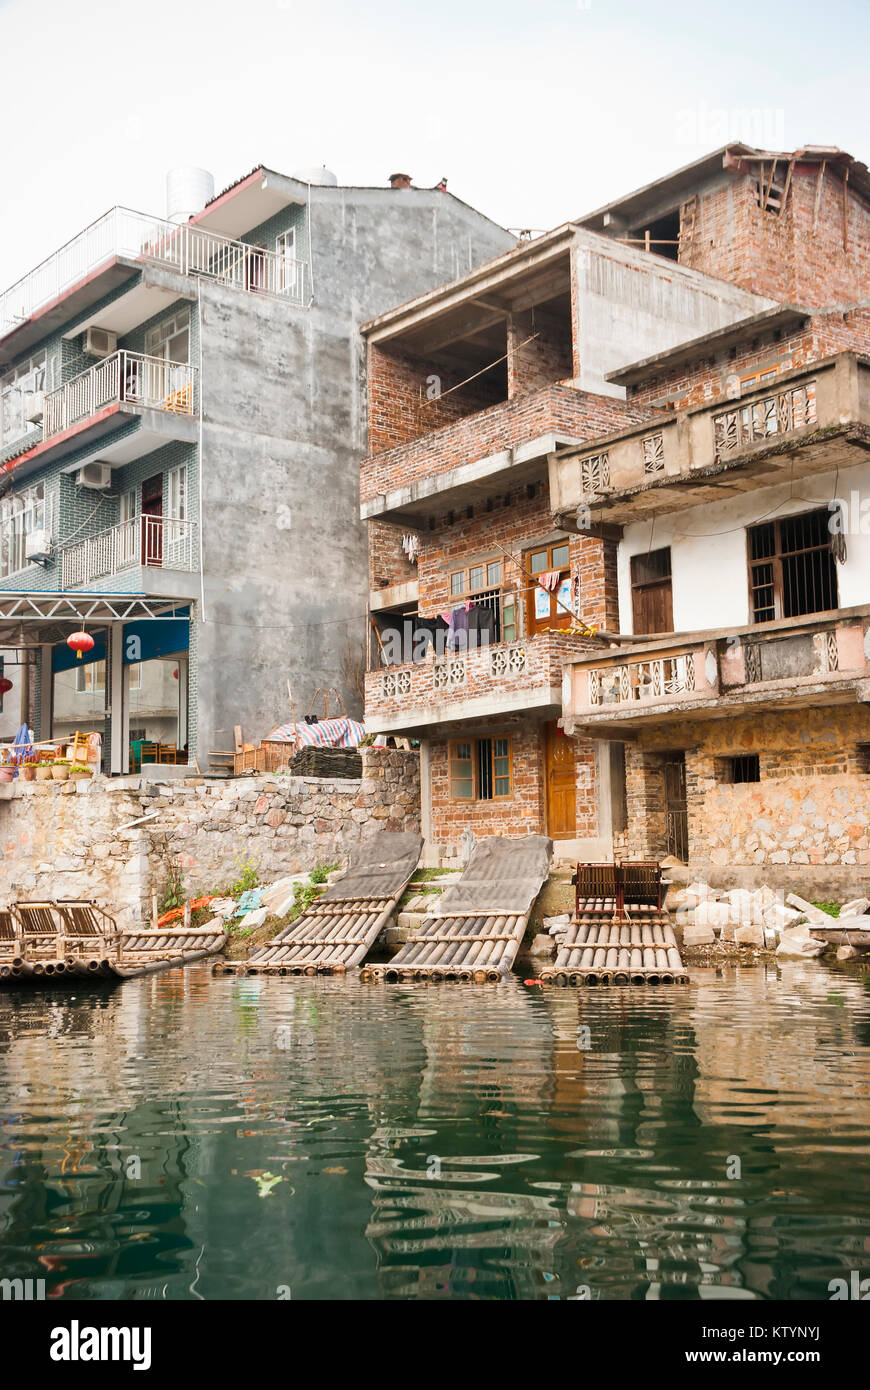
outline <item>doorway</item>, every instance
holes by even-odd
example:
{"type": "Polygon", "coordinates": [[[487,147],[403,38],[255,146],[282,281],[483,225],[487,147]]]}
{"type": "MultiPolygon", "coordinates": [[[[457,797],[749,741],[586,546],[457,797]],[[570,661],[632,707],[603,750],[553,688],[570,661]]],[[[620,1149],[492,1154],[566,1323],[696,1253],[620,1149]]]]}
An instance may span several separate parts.
{"type": "Polygon", "coordinates": [[[157,474],[146,480],[142,485],[141,522],[142,531],[141,542],[141,563],[146,566],[160,567],[162,563],[163,535],[162,517],[163,513],[163,474],[157,474]]]}
{"type": "Polygon", "coordinates": [[[665,755],[663,771],[664,777],[666,824],[666,852],[683,863],[688,863],[688,832],[685,755],[682,751],[665,755]]]}
{"type": "Polygon", "coordinates": [[[555,720],[545,725],[545,768],[547,811],[547,834],[554,839],[573,839],[577,835],[576,812],[576,767],[573,741],[564,735],[555,720]]]}

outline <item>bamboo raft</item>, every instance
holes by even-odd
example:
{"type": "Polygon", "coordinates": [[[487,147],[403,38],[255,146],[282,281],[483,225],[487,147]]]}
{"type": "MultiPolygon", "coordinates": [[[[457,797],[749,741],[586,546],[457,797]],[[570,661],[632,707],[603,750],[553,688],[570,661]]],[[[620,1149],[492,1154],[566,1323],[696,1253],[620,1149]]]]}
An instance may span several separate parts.
{"type": "Polygon", "coordinates": [[[526,930],[532,906],[548,874],[553,842],[542,836],[532,835],[520,838],[491,837],[476,843],[464,874],[442,896],[436,912],[426,918],[418,930],[388,964],[368,965],[360,972],[363,979],[388,982],[431,981],[496,982],[509,973],[526,930]]]}
{"type": "Polygon", "coordinates": [[[223,925],[165,930],[121,931],[107,911],[88,901],[55,900],[17,903],[10,909],[0,910],[0,985],[75,986],[85,981],[124,980],[192,963],[220,951],[227,940],[223,925]]]}
{"type": "Polygon", "coordinates": [[[564,941],[558,950],[555,962],[540,969],[540,978],[546,982],[564,986],[569,985],[686,983],[688,976],[681,959],[668,913],[652,905],[635,905],[619,915],[608,906],[601,910],[601,900],[591,900],[591,906],[584,905],[569,926],[564,941]]]}
{"type": "Polygon", "coordinates": [[[402,832],[379,831],[352,856],[345,875],[293,923],[266,945],[255,950],[246,962],[221,961],[214,965],[214,974],[256,975],[261,974],[290,975],[343,974],[359,965],[393,915],[404,891],[416,869],[423,843],[421,836],[402,832]]]}

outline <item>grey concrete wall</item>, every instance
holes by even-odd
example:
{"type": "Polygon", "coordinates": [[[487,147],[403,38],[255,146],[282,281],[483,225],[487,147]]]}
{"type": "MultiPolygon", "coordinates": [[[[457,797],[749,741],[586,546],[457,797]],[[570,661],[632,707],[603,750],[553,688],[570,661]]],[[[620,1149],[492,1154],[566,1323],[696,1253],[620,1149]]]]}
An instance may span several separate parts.
{"type": "Polygon", "coordinates": [[[573,251],[578,322],[576,328],[582,370],[578,385],[587,390],[623,398],[625,390],[604,380],[606,373],[774,306],[774,302],[730,284],[583,229],[577,229],[573,251]]]}
{"type": "Polygon", "coordinates": [[[232,747],[232,726],[241,724],[246,739],[260,738],[289,716],[286,681],[291,680],[298,715],[306,710],[317,688],[340,687],[352,715],[361,716],[361,700],[348,681],[347,667],[363,660],[368,568],[365,528],[359,517],[359,462],[366,449],[364,360],[358,325],[390,307],[460,275],[514,245],[509,234],[447,194],[417,190],[311,188],[312,305],[305,309],[202,283],[203,521],[205,604],[197,610],[197,756],[205,767],[210,749],[232,747]]]}

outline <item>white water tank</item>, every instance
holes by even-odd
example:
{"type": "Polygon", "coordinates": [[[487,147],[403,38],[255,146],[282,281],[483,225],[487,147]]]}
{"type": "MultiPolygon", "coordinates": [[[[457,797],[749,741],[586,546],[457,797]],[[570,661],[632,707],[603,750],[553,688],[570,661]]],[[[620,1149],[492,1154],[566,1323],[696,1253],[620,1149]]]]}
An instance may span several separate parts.
{"type": "Polygon", "coordinates": [[[188,166],[171,169],[166,175],[167,219],[177,223],[183,223],[196,213],[202,210],[214,195],[214,176],[209,172],[200,168],[188,166]]]}
{"type": "Polygon", "coordinates": [[[293,176],[296,180],[313,185],[334,187],[338,185],[337,176],[324,166],[301,169],[295,172],[293,176]]]}

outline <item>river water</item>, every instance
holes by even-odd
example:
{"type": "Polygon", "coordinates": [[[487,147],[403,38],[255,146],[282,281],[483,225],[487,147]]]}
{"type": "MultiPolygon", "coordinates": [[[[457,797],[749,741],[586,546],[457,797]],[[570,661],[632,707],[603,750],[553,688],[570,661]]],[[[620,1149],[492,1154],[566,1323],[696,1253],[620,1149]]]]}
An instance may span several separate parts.
{"type": "Polygon", "coordinates": [[[0,994],[0,1276],[45,1278],[49,1297],[68,1299],[716,1299],[828,1299],[828,1281],[870,1269],[870,1195],[866,1176],[870,1120],[870,995],[867,980],[811,963],[693,972],[689,987],[542,989],[512,979],[498,985],[374,985],[353,980],[213,977],[205,965],[77,994],[8,990],[0,994]]]}

